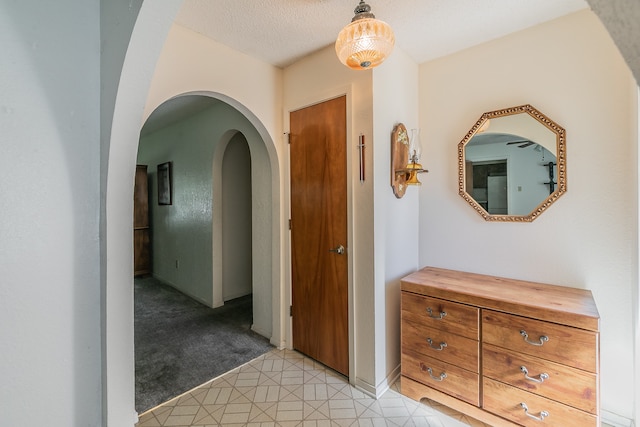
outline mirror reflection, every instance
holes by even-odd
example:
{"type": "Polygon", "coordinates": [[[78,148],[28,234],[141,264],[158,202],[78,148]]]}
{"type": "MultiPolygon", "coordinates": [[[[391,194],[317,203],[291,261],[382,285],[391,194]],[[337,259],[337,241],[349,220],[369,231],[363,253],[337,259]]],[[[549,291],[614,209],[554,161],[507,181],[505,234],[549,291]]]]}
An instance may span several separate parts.
{"type": "Polygon", "coordinates": [[[487,220],[502,221],[532,221],[565,191],[566,183],[564,156],[564,130],[539,112],[529,105],[485,113],[459,145],[460,194],[487,220]]]}

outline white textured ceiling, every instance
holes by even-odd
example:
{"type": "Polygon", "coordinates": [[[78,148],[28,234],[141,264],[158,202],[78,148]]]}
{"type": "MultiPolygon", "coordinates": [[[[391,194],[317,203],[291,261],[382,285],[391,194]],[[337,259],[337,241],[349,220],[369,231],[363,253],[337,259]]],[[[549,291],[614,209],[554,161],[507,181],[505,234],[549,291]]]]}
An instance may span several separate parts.
{"type": "MultiPolygon", "coordinates": [[[[313,52],[333,44],[338,33],[351,19],[359,0],[185,0],[175,22],[230,47],[278,67],[284,67],[313,52]]],[[[586,0],[367,0],[376,17],[390,24],[396,36],[396,46],[408,53],[417,63],[428,61],[588,7],[586,0]]],[[[208,98],[190,97],[172,99],[160,106],[148,119],[142,131],[143,136],[205,108],[213,101],[208,98]]]]}
{"type": "MultiPolygon", "coordinates": [[[[353,18],[353,11],[359,0],[185,0],[176,20],[178,24],[194,30],[225,45],[279,67],[284,67],[313,52],[334,43],[338,32],[353,18]]],[[[455,52],[505,35],[589,7],[585,0],[367,0],[377,18],[389,23],[395,32],[397,46],[404,50],[418,63],[455,52]]]]}

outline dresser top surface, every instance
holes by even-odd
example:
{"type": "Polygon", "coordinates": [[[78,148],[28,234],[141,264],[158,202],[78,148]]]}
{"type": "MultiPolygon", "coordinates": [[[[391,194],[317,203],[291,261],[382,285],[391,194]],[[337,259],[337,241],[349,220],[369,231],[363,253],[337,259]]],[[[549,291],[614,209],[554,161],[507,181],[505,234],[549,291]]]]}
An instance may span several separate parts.
{"type": "Polygon", "coordinates": [[[454,301],[481,307],[568,325],[594,331],[599,331],[599,314],[592,295],[589,290],[519,280],[431,267],[426,267],[401,279],[401,290],[454,301]]]}

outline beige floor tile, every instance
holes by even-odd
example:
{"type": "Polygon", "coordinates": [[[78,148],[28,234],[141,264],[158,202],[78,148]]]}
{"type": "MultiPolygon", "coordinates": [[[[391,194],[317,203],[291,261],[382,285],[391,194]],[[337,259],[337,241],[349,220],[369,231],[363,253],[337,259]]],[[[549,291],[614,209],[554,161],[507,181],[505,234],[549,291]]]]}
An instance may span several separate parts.
{"type": "Polygon", "coordinates": [[[234,370],[141,415],[137,427],[210,427],[214,426],[289,427],[463,427],[490,427],[484,424],[428,399],[416,402],[401,395],[399,382],[394,383],[382,397],[376,400],[351,386],[345,377],[294,351],[276,349],[234,370]]]}

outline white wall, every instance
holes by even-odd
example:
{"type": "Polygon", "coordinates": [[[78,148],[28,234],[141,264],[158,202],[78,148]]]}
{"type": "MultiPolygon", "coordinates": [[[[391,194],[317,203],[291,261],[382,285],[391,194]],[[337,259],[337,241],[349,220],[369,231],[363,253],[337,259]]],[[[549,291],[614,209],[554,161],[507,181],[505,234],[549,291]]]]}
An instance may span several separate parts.
{"type": "Polygon", "coordinates": [[[137,163],[147,165],[149,178],[149,208],[151,239],[152,266],[153,276],[169,284],[197,300],[211,307],[213,306],[212,265],[212,165],[213,152],[220,136],[227,128],[208,129],[206,125],[211,115],[208,110],[195,116],[142,137],[140,141],[137,163]],[[166,162],[172,162],[172,205],[158,205],[157,184],[157,165],[166,162]]]}
{"type": "Polygon", "coordinates": [[[137,419],[134,406],[133,289],[133,258],[132,235],[133,189],[138,142],[143,121],[143,111],[155,65],[171,24],[183,0],[168,0],[161,2],[116,2],[101,0],[101,16],[102,50],[105,54],[101,66],[101,80],[103,84],[101,120],[102,160],[100,175],[102,179],[101,187],[102,201],[100,234],[102,271],[102,376],[103,425],[118,427],[132,425],[137,419]],[[135,23],[132,33],[130,25],[133,19],[135,23]]]}
{"type": "MultiPolygon", "coordinates": [[[[633,317],[632,323],[635,330],[634,336],[635,344],[634,350],[635,372],[632,378],[635,384],[640,384],[640,283],[633,290],[633,295],[634,309],[632,313],[633,317]]],[[[635,138],[637,142],[635,146],[635,156],[637,160],[635,164],[635,171],[638,181],[638,188],[640,188],[640,172],[638,166],[640,162],[640,150],[637,149],[640,145],[640,85],[637,89],[636,109],[638,114],[635,138]]],[[[640,417],[640,391],[636,387],[634,398],[634,417],[637,426],[640,417]]],[[[640,231],[640,219],[638,206],[636,206],[635,216],[638,223],[636,232],[640,231]]],[[[640,263],[638,261],[635,279],[637,284],[640,274],[640,263]]],[[[636,251],[638,251],[638,243],[636,243],[636,251]]],[[[638,253],[636,253],[636,259],[638,259],[638,253]]]]}
{"type": "Polygon", "coordinates": [[[420,68],[420,121],[428,142],[426,155],[431,161],[429,178],[421,190],[420,265],[429,265],[584,288],[592,291],[601,316],[601,404],[604,411],[632,419],[636,386],[629,379],[634,369],[633,299],[637,286],[637,179],[636,170],[637,118],[636,87],[630,72],[598,18],[590,11],[583,11],[459,53],[423,64],[420,68]],[[530,103],[567,130],[567,193],[531,224],[486,223],[457,193],[457,144],[484,111],[530,103]]]}
{"type": "Polygon", "coordinates": [[[100,425],[102,416],[100,313],[100,263],[99,230],[100,200],[100,6],[98,1],[81,2],[64,0],[59,2],[1,2],[0,8],[0,179],[2,206],[0,210],[0,363],[0,424],[4,426],[43,425],[55,427],[100,425]]]}
{"type": "MultiPolygon", "coordinates": [[[[376,365],[375,378],[376,392],[379,396],[399,376],[400,356],[400,279],[419,268],[418,256],[419,252],[417,234],[419,227],[419,187],[409,187],[402,199],[396,199],[391,187],[391,133],[396,124],[403,123],[411,135],[411,129],[420,128],[418,112],[418,65],[397,46],[390,57],[380,66],[373,71],[374,138],[373,142],[374,160],[374,262],[376,266],[375,279],[375,343],[375,359],[376,365]]],[[[420,160],[427,169],[432,161],[424,155],[420,160]]],[[[426,182],[430,178],[428,173],[419,174],[420,181],[426,182]]],[[[421,137],[421,144],[424,152],[429,141],[421,137]]]]}

